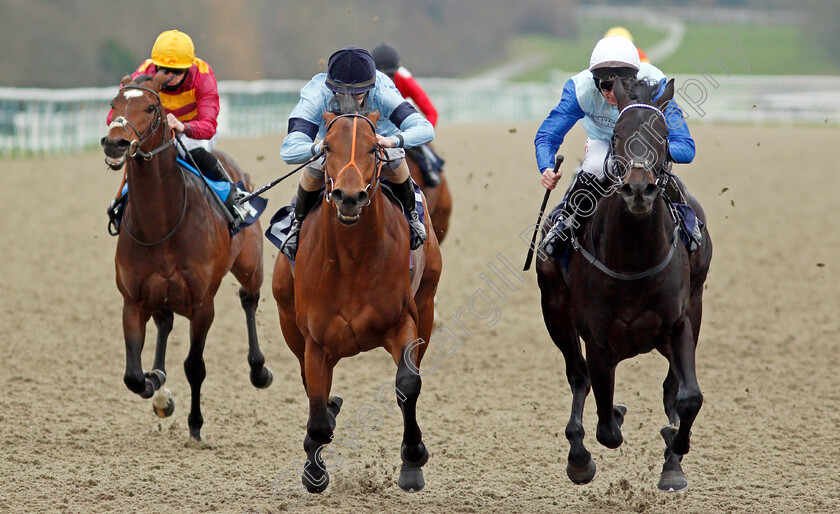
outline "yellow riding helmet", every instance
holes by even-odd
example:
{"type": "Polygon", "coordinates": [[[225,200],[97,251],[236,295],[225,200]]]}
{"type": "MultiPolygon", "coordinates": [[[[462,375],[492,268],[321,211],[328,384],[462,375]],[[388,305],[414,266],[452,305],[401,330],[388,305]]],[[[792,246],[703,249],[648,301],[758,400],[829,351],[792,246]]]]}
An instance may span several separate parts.
{"type": "Polygon", "coordinates": [[[610,29],[605,33],[604,37],[607,37],[615,35],[621,36],[626,38],[633,42],[633,38],[630,32],[623,27],[617,26],[610,29]]]}
{"type": "Polygon", "coordinates": [[[168,68],[181,69],[186,69],[191,67],[195,58],[195,51],[193,42],[190,37],[186,34],[177,30],[169,30],[160,34],[154,44],[151,54],[152,61],[156,66],[168,68]]]}

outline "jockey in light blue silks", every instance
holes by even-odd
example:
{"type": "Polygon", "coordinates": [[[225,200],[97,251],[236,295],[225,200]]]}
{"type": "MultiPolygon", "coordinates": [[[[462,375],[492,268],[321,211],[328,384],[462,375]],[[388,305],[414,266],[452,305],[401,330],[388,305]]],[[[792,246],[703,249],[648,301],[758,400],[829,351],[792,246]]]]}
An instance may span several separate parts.
{"type": "MultiPolygon", "coordinates": [[[[424,225],[416,210],[413,184],[405,159],[405,149],[426,144],[434,139],[434,128],[412,105],[403,98],[391,80],[384,74],[376,70],[374,59],[366,50],[350,47],[338,51],[329,58],[328,73],[315,75],[301,90],[299,102],[290,115],[287,134],[281,147],[281,156],[287,164],[305,163],[321,150],[326,132],[324,113],[336,109],[338,95],[353,95],[360,106],[371,111],[378,110],[381,116],[376,127],[378,144],[385,150],[387,160],[382,170],[388,180],[393,184],[392,189],[402,204],[409,220],[411,250],[416,249],[426,241],[427,236],[424,225]]],[[[282,251],[291,261],[295,258],[301,226],[307,213],[319,200],[320,190],[324,185],[324,170],[325,158],[321,156],[307,167],[301,177],[296,199],[294,219],[282,251]]]]}
{"type": "MultiPolygon", "coordinates": [[[[536,159],[542,176],[541,183],[548,189],[554,189],[562,174],[562,169],[554,173],[554,156],[569,130],[580,120],[588,137],[585,148],[585,155],[580,171],[565,194],[557,222],[543,240],[542,247],[549,254],[560,255],[561,241],[568,241],[568,231],[581,224],[573,219],[576,212],[567,212],[568,199],[581,190],[587,190],[589,198],[598,199],[609,186],[605,167],[610,149],[610,143],[619,112],[612,88],[616,80],[627,78],[647,78],[660,83],[657,97],[663,92],[666,82],[664,74],[657,68],[646,62],[640,62],[639,54],[633,43],[627,38],[615,35],[600,39],[591,54],[590,67],[569,79],[564,88],[560,102],[550,113],[539,128],[535,138],[536,159]]],[[[668,138],[669,160],[678,163],[690,163],[695,155],[695,144],[685,123],[682,112],[673,99],[663,111],[669,130],[668,138]]],[[[580,211],[590,215],[594,210],[594,205],[581,206],[580,211]]]]}

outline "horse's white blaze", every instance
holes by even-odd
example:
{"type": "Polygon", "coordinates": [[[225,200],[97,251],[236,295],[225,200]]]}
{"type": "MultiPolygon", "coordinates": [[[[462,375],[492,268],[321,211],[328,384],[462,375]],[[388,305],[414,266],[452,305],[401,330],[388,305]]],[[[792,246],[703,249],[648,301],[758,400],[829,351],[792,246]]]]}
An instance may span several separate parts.
{"type": "Polygon", "coordinates": [[[170,404],[170,400],[172,397],[171,391],[165,386],[156,391],[153,397],[153,404],[156,408],[160,409],[164,409],[170,404]]]}
{"type": "Polygon", "coordinates": [[[130,90],[124,91],[123,94],[124,98],[129,99],[143,96],[143,91],[132,89],[130,90]]]}

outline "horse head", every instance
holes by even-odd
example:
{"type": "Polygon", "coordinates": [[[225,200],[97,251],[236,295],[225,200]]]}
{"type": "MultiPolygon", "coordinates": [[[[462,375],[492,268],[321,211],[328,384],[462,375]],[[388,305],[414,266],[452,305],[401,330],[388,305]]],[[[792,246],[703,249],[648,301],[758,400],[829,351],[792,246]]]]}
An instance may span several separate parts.
{"type": "Polygon", "coordinates": [[[325,152],[325,178],[327,182],[327,201],[336,204],[338,222],[348,226],[353,225],[359,221],[362,209],[369,204],[377,186],[381,166],[380,153],[381,149],[377,141],[375,129],[379,116],[378,112],[363,114],[356,112],[338,114],[327,112],[325,116],[327,131],[323,144],[325,152]]]}
{"type": "Polygon", "coordinates": [[[660,97],[653,101],[653,97],[658,89],[658,84],[649,82],[643,79],[637,80],[633,79],[629,82],[615,81],[614,92],[620,113],[617,119],[611,144],[612,149],[612,171],[621,185],[618,190],[629,211],[636,216],[645,217],[652,212],[655,201],[662,191],[659,184],[663,171],[667,171],[668,163],[668,128],[663,110],[674,94],[674,79],[669,81],[660,97]]]}
{"type": "Polygon", "coordinates": [[[162,105],[159,93],[163,84],[167,79],[165,74],[159,73],[153,77],[142,75],[133,81],[129,75],[122,78],[120,90],[111,103],[112,119],[107,135],[100,142],[106,155],[106,163],[113,169],[120,169],[129,157],[134,158],[141,157],[147,160],[170,143],[171,139],[167,139],[168,134],[165,111],[162,105]]]}

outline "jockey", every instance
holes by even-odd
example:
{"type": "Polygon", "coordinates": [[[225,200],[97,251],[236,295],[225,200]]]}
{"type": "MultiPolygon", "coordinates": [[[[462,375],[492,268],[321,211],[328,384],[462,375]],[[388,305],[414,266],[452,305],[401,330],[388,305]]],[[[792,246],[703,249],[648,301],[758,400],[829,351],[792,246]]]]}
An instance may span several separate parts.
{"type": "MultiPolygon", "coordinates": [[[[575,212],[567,213],[565,208],[569,198],[580,189],[592,193],[587,197],[596,199],[601,197],[609,180],[605,171],[605,164],[610,148],[610,142],[619,113],[612,87],[618,78],[649,78],[659,83],[659,95],[663,91],[666,81],[664,74],[651,64],[640,62],[639,53],[631,41],[625,37],[614,35],[599,40],[591,55],[590,67],[569,79],[565,85],[559,104],[551,111],[538,130],[535,139],[536,158],[540,172],[542,185],[548,189],[554,189],[562,175],[562,170],[553,171],[554,157],[566,134],[580,120],[588,137],[585,147],[585,155],[581,168],[564,196],[558,221],[545,237],[541,245],[549,254],[558,255],[562,246],[559,242],[568,240],[567,231],[582,224],[574,220],[575,212]]],[[[691,163],[695,154],[695,145],[679,107],[672,99],[664,110],[669,127],[668,142],[669,160],[678,163],[691,163]]],[[[581,207],[580,212],[593,213],[595,206],[581,207]]]]}
{"type": "MultiPolygon", "coordinates": [[[[231,182],[231,191],[227,199],[222,199],[234,218],[234,226],[238,226],[245,217],[246,211],[235,201],[248,193],[238,190],[220,161],[211,153],[216,143],[217,117],[220,109],[216,78],[210,65],[196,57],[193,42],[187,34],[173,29],[160,34],[153,46],[150,59],[145,60],[131,76],[133,80],[142,75],[154,76],[161,71],[171,78],[160,90],[160,100],[166,112],[167,125],[180,135],[180,140],[203,175],[212,180],[231,182]]],[[[176,145],[178,155],[187,162],[191,162],[180,145],[176,145]]],[[[113,112],[108,113],[107,122],[111,124],[113,112]]],[[[116,205],[112,204],[109,215],[116,205]]]]}
{"type": "MultiPolygon", "coordinates": [[[[438,112],[429,97],[410,72],[400,64],[400,58],[398,52],[392,47],[383,43],[375,48],[371,52],[376,64],[376,68],[391,78],[402,96],[406,99],[410,99],[435,128],[438,117],[438,112]]],[[[430,143],[405,150],[418,164],[422,170],[425,186],[432,187],[438,186],[441,182],[440,174],[444,161],[434,150],[430,143]]]]}
{"type": "MultiPolygon", "coordinates": [[[[378,144],[385,150],[387,162],[383,165],[383,173],[393,185],[392,189],[402,204],[409,219],[411,250],[416,249],[427,240],[424,224],[416,210],[413,184],[405,159],[405,149],[427,143],[434,138],[434,128],[414,107],[401,96],[389,78],[376,70],[374,59],[367,50],[350,47],[335,52],[329,59],[328,71],[314,76],[301,90],[299,102],[290,114],[287,134],[281,148],[281,156],[287,164],[305,163],[323,148],[323,141],[315,142],[316,138],[322,140],[326,134],[325,112],[336,104],[340,95],[352,95],[361,106],[378,111],[381,115],[376,128],[378,144]]],[[[317,203],[325,183],[324,173],[325,157],[321,156],[306,167],[300,179],[296,200],[294,218],[282,251],[290,260],[294,260],[298,247],[299,234],[305,216],[317,203]]]]}
{"type": "MultiPolygon", "coordinates": [[[[606,32],[604,36],[605,38],[611,36],[616,35],[624,37],[628,39],[632,42],[634,42],[633,37],[629,31],[623,27],[619,26],[615,26],[610,29],[606,32]]],[[[643,63],[648,63],[650,62],[646,54],[642,49],[637,47],[637,50],[639,54],[640,60],[643,63]]]]}

